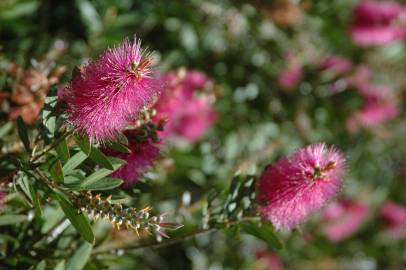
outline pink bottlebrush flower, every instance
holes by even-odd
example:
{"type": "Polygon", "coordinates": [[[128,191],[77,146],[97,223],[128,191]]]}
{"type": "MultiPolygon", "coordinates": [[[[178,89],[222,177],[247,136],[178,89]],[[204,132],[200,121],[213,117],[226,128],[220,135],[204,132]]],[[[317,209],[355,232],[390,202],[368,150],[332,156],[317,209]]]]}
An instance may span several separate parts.
{"type": "Polygon", "coordinates": [[[171,72],[164,75],[168,90],[163,93],[154,107],[157,113],[154,119],[158,120],[163,118],[167,119],[164,131],[160,133],[160,138],[164,139],[169,137],[182,138],[190,143],[194,143],[201,138],[217,119],[217,115],[213,107],[213,96],[206,92],[197,90],[211,87],[212,83],[205,74],[197,71],[193,71],[183,72],[181,71],[177,73],[171,72]]]}
{"type": "Polygon", "coordinates": [[[91,61],[80,69],[82,71],[75,75],[70,83],[63,93],[64,100],[68,106],[69,121],[73,124],[77,132],[83,133],[93,140],[106,140],[111,139],[124,128],[128,121],[133,120],[136,115],[143,107],[148,105],[152,99],[159,91],[162,86],[159,79],[155,75],[152,66],[152,57],[142,49],[140,40],[135,40],[133,43],[126,39],[117,47],[111,48],[106,51],[95,61],[91,61]]]}
{"type": "Polygon", "coordinates": [[[394,92],[392,88],[390,86],[384,85],[379,85],[363,84],[358,86],[357,90],[360,95],[368,99],[372,99],[381,100],[391,98],[394,96],[394,92]]]}
{"type": "Polygon", "coordinates": [[[149,142],[137,143],[131,143],[130,141],[129,146],[130,153],[123,153],[119,152],[109,149],[105,149],[104,152],[106,155],[116,157],[124,160],[128,163],[125,164],[110,176],[115,177],[122,179],[124,181],[123,186],[127,187],[131,186],[136,183],[139,178],[148,168],[152,166],[155,160],[159,157],[160,153],[159,147],[155,144],[149,142]]]}
{"type": "Polygon", "coordinates": [[[322,143],[317,143],[298,150],[294,153],[290,159],[284,158],[266,168],[264,172],[258,180],[257,185],[257,197],[259,205],[258,210],[261,215],[272,222],[276,229],[291,229],[305,220],[307,216],[319,209],[337,193],[342,183],[342,179],[344,172],[345,158],[339,151],[334,148],[330,148],[322,143]]]}
{"type": "Polygon", "coordinates": [[[341,75],[347,73],[351,71],[353,67],[353,64],[351,60],[343,57],[337,56],[331,56],[327,58],[321,63],[320,68],[323,70],[332,72],[336,75],[341,75]]]}
{"type": "Polygon", "coordinates": [[[403,239],[406,235],[406,207],[400,205],[390,201],[386,201],[381,207],[380,214],[383,219],[385,223],[385,230],[393,239],[398,240],[403,239]]]}
{"type": "Polygon", "coordinates": [[[284,269],[283,264],[279,257],[275,254],[267,250],[263,249],[259,250],[258,249],[255,253],[257,259],[261,260],[266,268],[266,269],[273,270],[280,270],[284,269]]]}
{"type": "Polygon", "coordinates": [[[357,131],[361,127],[373,127],[382,124],[395,118],[400,114],[400,110],[398,107],[398,101],[395,93],[391,87],[384,85],[372,85],[367,82],[361,82],[356,85],[358,93],[362,96],[364,100],[361,108],[347,119],[346,126],[349,131],[353,132],[357,131]]]}
{"type": "Polygon", "coordinates": [[[293,64],[281,72],[278,76],[278,84],[281,88],[285,89],[289,89],[293,88],[298,85],[298,84],[302,79],[303,75],[303,71],[301,66],[297,64],[293,64]]]}
{"type": "Polygon", "coordinates": [[[332,203],[324,210],[323,217],[326,223],[323,229],[324,233],[330,241],[334,242],[338,242],[347,238],[357,232],[357,231],[366,219],[369,213],[369,209],[367,205],[366,205],[361,202],[352,201],[348,200],[343,200],[341,201],[332,203]]]}
{"type": "Polygon", "coordinates": [[[400,40],[406,37],[406,26],[404,23],[404,17],[405,15],[403,6],[397,3],[388,1],[363,1],[355,7],[354,12],[355,19],[350,30],[353,41],[360,46],[378,46],[387,44],[397,40],[400,40]]]}
{"type": "Polygon", "coordinates": [[[357,118],[361,125],[366,126],[375,126],[391,120],[397,117],[400,113],[399,109],[395,103],[389,101],[385,101],[381,102],[374,99],[367,99],[365,103],[357,114],[357,118]]]}

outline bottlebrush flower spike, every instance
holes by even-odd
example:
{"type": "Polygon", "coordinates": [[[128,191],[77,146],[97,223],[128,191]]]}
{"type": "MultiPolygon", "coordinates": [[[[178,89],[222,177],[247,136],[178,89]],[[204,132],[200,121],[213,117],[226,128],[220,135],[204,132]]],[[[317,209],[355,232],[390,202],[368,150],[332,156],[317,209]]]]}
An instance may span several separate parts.
{"type": "Polygon", "coordinates": [[[318,210],[337,193],[342,183],[342,178],[344,173],[345,159],[343,155],[334,148],[330,148],[322,143],[312,145],[308,146],[295,152],[290,159],[283,158],[266,169],[257,182],[257,198],[259,206],[258,211],[264,218],[270,220],[277,229],[291,229],[305,220],[308,215],[318,210]]]}
{"type": "Polygon", "coordinates": [[[380,217],[384,220],[385,224],[385,232],[389,234],[393,240],[400,240],[406,237],[406,207],[391,201],[385,201],[382,205],[380,209],[380,217]]]}
{"type": "Polygon", "coordinates": [[[152,166],[153,162],[159,157],[160,153],[159,147],[155,144],[148,142],[138,144],[130,143],[128,147],[131,152],[129,153],[123,153],[108,149],[104,151],[107,155],[119,158],[125,160],[127,163],[118,170],[111,174],[112,177],[116,177],[124,180],[124,188],[130,186],[136,183],[148,167],[152,166]]]}
{"type": "Polygon", "coordinates": [[[77,132],[85,134],[92,140],[97,140],[102,141],[114,138],[114,136],[124,128],[128,121],[133,120],[136,115],[143,108],[149,104],[154,96],[159,93],[162,86],[159,79],[154,73],[151,54],[142,49],[140,40],[135,40],[133,43],[126,39],[117,47],[111,48],[106,51],[95,61],[91,61],[82,67],[79,73],[74,76],[64,92],[65,101],[68,106],[69,119],[75,128],[77,132]]]}
{"type": "Polygon", "coordinates": [[[343,200],[330,204],[323,212],[323,219],[325,223],[323,227],[323,232],[330,241],[334,242],[338,242],[347,238],[348,238],[357,232],[367,218],[369,214],[369,207],[365,204],[361,202],[349,200],[343,200]]]}
{"type": "Polygon", "coordinates": [[[404,6],[398,3],[390,1],[362,1],[354,8],[354,15],[355,19],[350,29],[352,40],[357,44],[364,47],[385,45],[397,40],[403,40],[406,36],[406,30],[404,22],[405,15],[404,6]]]}
{"type": "Polygon", "coordinates": [[[169,90],[162,94],[154,107],[157,112],[153,119],[157,122],[163,119],[167,120],[164,130],[159,133],[161,139],[173,138],[180,139],[189,143],[194,143],[200,139],[214,123],[217,119],[217,114],[213,106],[214,101],[213,88],[213,84],[205,74],[198,71],[187,71],[182,69],[177,72],[168,72],[164,77],[169,90]]]}
{"type": "Polygon", "coordinates": [[[94,196],[89,192],[77,196],[75,203],[77,208],[81,211],[86,213],[94,220],[101,218],[110,221],[113,227],[118,230],[125,229],[132,229],[139,235],[139,231],[145,231],[149,233],[155,233],[156,236],[168,238],[164,230],[175,230],[181,228],[183,225],[176,223],[167,223],[163,221],[165,215],[151,216],[150,213],[151,208],[147,207],[138,211],[134,208],[130,207],[124,207],[120,204],[113,204],[111,201],[111,196],[105,199],[101,198],[100,194],[94,196]]]}

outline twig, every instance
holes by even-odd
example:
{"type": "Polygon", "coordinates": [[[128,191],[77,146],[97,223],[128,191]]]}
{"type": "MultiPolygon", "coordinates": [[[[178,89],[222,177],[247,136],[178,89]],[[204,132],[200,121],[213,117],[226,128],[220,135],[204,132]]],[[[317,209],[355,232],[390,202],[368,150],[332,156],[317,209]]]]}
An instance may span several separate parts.
{"type": "Polygon", "coordinates": [[[56,140],[51,144],[45,148],[42,152],[37,155],[32,157],[31,162],[32,163],[34,164],[35,162],[47,153],[53,149],[63,140],[73,134],[72,132],[65,132],[61,137],[56,140]]]}
{"type": "Polygon", "coordinates": [[[166,246],[175,244],[195,237],[213,232],[217,230],[216,228],[210,228],[206,229],[199,229],[191,232],[182,236],[175,238],[171,238],[167,240],[160,242],[154,242],[146,244],[141,244],[133,246],[129,245],[131,246],[120,247],[116,245],[108,245],[102,246],[93,250],[92,254],[95,255],[116,249],[125,250],[135,250],[143,248],[161,248],[166,246]]]}

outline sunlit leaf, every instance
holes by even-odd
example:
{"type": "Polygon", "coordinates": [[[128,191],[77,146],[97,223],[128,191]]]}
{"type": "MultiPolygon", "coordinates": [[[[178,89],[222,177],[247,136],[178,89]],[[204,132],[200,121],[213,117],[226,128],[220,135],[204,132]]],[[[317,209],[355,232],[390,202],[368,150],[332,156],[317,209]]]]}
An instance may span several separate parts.
{"type": "Polygon", "coordinates": [[[58,201],[67,218],[69,219],[72,225],[81,235],[86,241],[93,244],[95,240],[94,235],[92,229],[88,220],[84,215],[84,214],[75,209],[73,205],[70,201],[65,198],[65,196],[57,193],[55,193],[58,201]]]}
{"type": "Polygon", "coordinates": [[[92,250],[93,246],[91,244],[84,242],[75,253],[74,253],[72,258],[68,261],[66,265],[65,270],[79,270],[83,269],[86,264],[86,263],[90,257],[92,250]]]}
{"type": "Polygon", "coordinates": [[[110,161],[99,149],[92,147],[91,150],[89,157],[89,158],[102,167],[103,167],[109,170],[114,170],[112,163],[110,161]]]}
{"type": "Polygon", "coordinates": [[[17,123],[18,133],[21,140],[22,141],[25,148],[28,153],[31,153],[30,144],[27,127],[23,119],[22,119],[20,115],[17,119],[17,123]]]}
{"type": "Polygon", "coordinates": [[[63,139],[56,147],[56,151],[58,155],[58,156],[64,164],[69,160],[70,156],[69,149],[67,144],[66,139],[63,139]]]}
{"type": "Polygon", "coordinates": [[[66,175],[73,170],[83,162],[87,157],[87,156],[84,152],[80,151],[77,153],[69,159],[63,167],[63,171],[65,175],[66,175]]]}
{"type": "Polygon", "coordinates": [[[23,222],[27,220],[27,216],[23,215],[16,215],[8,214],[6,215],[0,215],[0,226],[9,225],[23,222]]]}

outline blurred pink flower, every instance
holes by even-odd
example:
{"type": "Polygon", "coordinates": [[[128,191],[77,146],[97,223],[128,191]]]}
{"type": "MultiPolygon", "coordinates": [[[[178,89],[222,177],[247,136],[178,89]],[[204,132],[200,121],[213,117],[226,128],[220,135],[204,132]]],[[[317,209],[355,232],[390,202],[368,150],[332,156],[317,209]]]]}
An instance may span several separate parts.
{"type": "Polygon", "coordinates": [[[301,81],[303,76],[303,72],[302,67],[298,64],[292,64],[289,66],[278,75],[278,83],[281,88],[286,89],[290,89],[295,87],[301,81]]]}
{"type": "Polygon", "coordinates": [[[360,85],[357,88],[358,93],[362,96],[368,99],[374,99],[379,100],[391,98],[394,96],[394,92],[392,88],[390,86],[386,85],[373,85],[365,83],[360,85]]]}
{"type": "Polygon", "coordinates": [[[162,139],[169,137],[182,138],[190,143],[194,143],[201,138],[217,119],[217,115],[213,107],[213,97],[211,93],[205,92],[205,89],[211,87],[212,83],[206,75],[197,71],[181,71],[177,73],[173,72],[167,73],[164,77],[167,84],[168,88],[161,96],[154,107],[157,113],[154,119],[158,120],[163,118],[168,119],[163,132],[159,134],[162,139]]]}
{"type": "Polygon", "coordinates": [[[137,182],[138,180],[147,169],[153,165],[154,161],[158,158],[160,154],[160,150],[158,145],[147,141],[140,143],[135,142],[131,142],[131,138],[127,138],[130,140],[128,147],[131,152],[127,153],[118,152],[114,150],[110,149],[105,149],[104,152],[106,155],[116,157],[125,160],[127,163],[123,165],[120,169],[111,174],[112,177],[116,177],[121,179],[124,181],[123,186],[126,187],[131,186],[137,182]]]}
{"type": "MultiPolygon", "coordinates": [[[[359,110],[354,113],[347,119],[346,126],[349,131],[353,132],[357,131],[361,127],[373,127],[382,124],[395,118],[400,114],[400,110],[398,106],[398,100],[394,91],[390,86],[384,85],[373,85],[366,81],[362,83],[361,78],[355,86],[357,91],[363,99],[363,104],[359,110]]],[[[370,77],[366,73],[362,76],[370,77]]]]}
{"type": "Polygon", "coordinates": [[[375,126],[396,118],[400,113],[399,109],[395,103],[389,102],[380,102],[374,99],[367,99],[361,109],[358,113],[358,118],[360,123],[364,126],[375,126]]]}
{"type": "Polygon", "coordinates": [[[398,240],[403,239],[406,235],[406,207],[403,206],[390,201],[387,201],[382,204],[380,211],[380,214],[383,219],[385,223],[385,231],[390,234],[393,239],[398,240]]]}
{"type": "Polygon", "coordinates": [[[106,140],[111,139],[124,128],[128,121],[132,120],[141,109],[149,104],[154,96],[157,94],[162,86],[159,79],[155,76],[152,67],[152,57],[142,49],[140,40],[135,40],[133,43],[126,39],[117,47],[111,48],[106,51],[95,61],[91,61],[82,67],[79,73],[73,76],[72,80],[62,93],[65,100],[68,106],[69,120],[78,132],[86,134],[91,140],[106,140]]]}
{"type": "Polygon", "coordinates": [[[282,158],[274,164],[267,167],[258,180],[257,185],[258,212],[266,219],[271,220],[276,229],[290,229],[302,222],[312,213],[318,210],[337,193],[342,183],[342,178],[344,173],[345,159],[343,155],[337,150],[322,143],[317,143],[298,150],[294,153],[290,159],[286,158],[282,158]]]}
{"type": "Polygon", "coordinates": [[[352,201],[348,200],[341,200],[341,201],[332,203],[325,209],[323,213],[324,221],[326,221],[324,228],[324,233],[330,241],[334,242],[338,242],[347,238],[357,232],[359,228],[363,223],[366,219],[369,213],[369,209],[367,205],[366,205],[361,202],[352,201]]]}
{"type": "Polygon", "coordinates": [[[351,36],[354,42],[361,46],[375,46],[384,45],[406,37],[406,28],[404,22],[405,11],[403,6],[398,3],[389,1],[362,1],[355,7],[354,12],[355,19],[351,27],[351,36]]]}
{"type": "Polygon", "coordinates": [[[320,69],[332,72],[336,75],[341,75],[347,73],[351,71],[353,67],[353,64],[351,60],[343,57],[337,56],[331,56],[327,58],[320,64],[320,69]]]}
{"type": "Polygon", "coordinates": [[[284,269],[283,264],[279,257],[275,254],[265,249],[261,249],[263,250],[257,250],[256,253],[256,257],[262,261],[263,262],[264,262],[266,269],[271,270],[280,270],[284,269]]]}

